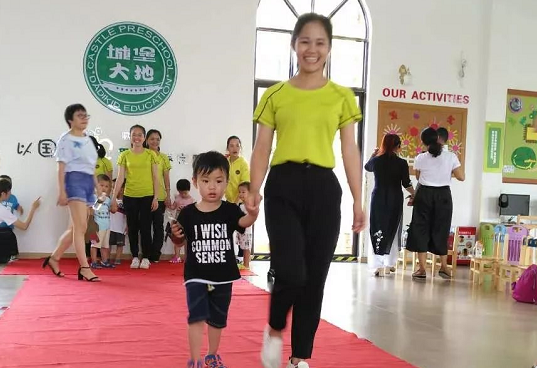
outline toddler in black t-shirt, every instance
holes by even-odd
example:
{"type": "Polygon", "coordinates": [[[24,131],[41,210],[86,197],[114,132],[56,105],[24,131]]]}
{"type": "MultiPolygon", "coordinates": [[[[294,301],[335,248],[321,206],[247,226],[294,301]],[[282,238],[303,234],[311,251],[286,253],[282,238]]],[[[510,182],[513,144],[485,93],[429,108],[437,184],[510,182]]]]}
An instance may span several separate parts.
{"type": "Polygon", "coordinates": [[[233,281],[240,279],[240,274],[235,259],[233,243],[233,235],[235,231],[242,233],[255,222],[259,211],[250,211],[245,215],[238,206],[222,200],[229,179],[229,162],[222,154],[212,151],[197,156],[193,165],[193,184],[198,189],[202,199],[198,203],[189,205],[182,210],[172,228],[172,241],[179,245],[186,238],[187,244],[185,268],[185,282],[187,294],[190,354],[191,358],[188,363],[187,368],[216,367],[225,367],[217,351],[220,341],[222,329],[226,327],[228,311],[231,299],[233,281]],[[208,326],[209,342],[209,350],[203,362],[201,358],[201,348],[205,322],[208,326]]]}

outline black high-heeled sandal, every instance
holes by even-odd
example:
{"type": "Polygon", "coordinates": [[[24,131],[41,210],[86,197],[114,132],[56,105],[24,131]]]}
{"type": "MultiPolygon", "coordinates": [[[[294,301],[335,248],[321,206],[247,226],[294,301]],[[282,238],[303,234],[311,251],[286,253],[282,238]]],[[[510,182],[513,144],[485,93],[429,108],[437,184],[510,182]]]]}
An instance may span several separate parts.
{"type": "Polygon", "coordinates": [[[60,270],[56,271],[54,269],[50,263],[50,261],[51,259],[57,262],[59,262],[50,256],[48,257],[46,257],[42,265],[42,268],[49,267],[53,273],[55,275],[58,277],[63,277],[65,276],[60,270]]]}
{"type": "Polygon", "coordinates": [[[78,271],[78,280],[84,280],[90,282],[97,282],[101,281],[98,276],[90,277],[92,278],[87,278],[86,276],[82,275],[81,270],[84,269],[89,269],[92,267],[80,267],[78,271]]]}

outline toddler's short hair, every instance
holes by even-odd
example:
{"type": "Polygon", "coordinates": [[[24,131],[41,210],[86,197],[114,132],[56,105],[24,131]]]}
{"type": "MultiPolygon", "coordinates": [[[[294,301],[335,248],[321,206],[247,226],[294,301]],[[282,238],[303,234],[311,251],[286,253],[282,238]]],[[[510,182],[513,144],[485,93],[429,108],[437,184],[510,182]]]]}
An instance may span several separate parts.
{"type": "Polygon", "coordinates": [[[10,176],[6,175],[0,175],[0,179],[2,180],[6,180],[10,182],[11,184],[12,182],[12,180],[10,176]]]}
{"type": "Polygon", "coordinates": [[[110,177],[104,174],[101,174],[97,176],[97,180],[100,181],[111,182],[111,181],[110,177]]]}
{"type": "Polygon", "coordinates": [[[189,191],[191,190],[191,186],[190,182],[186,179],[181,179],[177,181],[176,186],[177,191],[189,191]]]}
{"type": "Polygon", "coordinates": [[[219,152],[215,151],[210,151],[208,152],[202,153],[196,156],[193,165],[193,176],[196,177],[199,175],[207,175],[211,173],[216,170],[221,169],[224,173],[226,177],[226,180],[229,180],[229,162],[225,156],[219,152]]]}
{"type": "Polygon", "coordinates": [[[249,191],[250,191],[250,182],[243,182],[239,184],[238,188],[244,187],[245,188],[249,191]]]}
{"type": "Polygon", "coordinates": [[[10,181],[4,178],[0,179],[0,194],[10,192],[12,188],[12,185],[10,181]]]}

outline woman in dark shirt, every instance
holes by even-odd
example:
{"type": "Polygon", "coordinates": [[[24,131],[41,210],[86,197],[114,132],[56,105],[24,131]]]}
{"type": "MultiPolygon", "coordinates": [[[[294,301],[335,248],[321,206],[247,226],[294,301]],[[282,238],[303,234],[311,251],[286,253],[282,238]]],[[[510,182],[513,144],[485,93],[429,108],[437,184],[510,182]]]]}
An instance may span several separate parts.
{"type": "Polygon", "coordinates": [[[373,267],[376,268],[375,276],[383,276],[386,267],[388,272],[395,271],[395,266],[400,245],[401,224],[403,209],[403,200],[402,185],[413,197],[414,191],[409,175],[408,163],[397,155],[401,146],[401,141],[398,135],[388,134],[383,139],[381,149],[376,149],[371,158],[365,166],[366,170],[375,174],[375,186],[372,194],[370,218],[370,236],[374,254],[373,259],[373,267]]]}

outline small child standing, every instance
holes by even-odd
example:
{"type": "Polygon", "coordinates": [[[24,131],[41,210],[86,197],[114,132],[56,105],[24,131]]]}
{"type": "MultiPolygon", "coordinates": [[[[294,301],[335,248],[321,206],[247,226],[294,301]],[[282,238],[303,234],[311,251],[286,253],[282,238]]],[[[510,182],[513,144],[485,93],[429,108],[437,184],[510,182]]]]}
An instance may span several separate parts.
{"type": "MultiPolygon", "coordinates": [[[[16,236],[13,230],[15,225],[8,225],[5,221],[0,223],[0,232],[5,233],[13,240],[10,253],[10,260],[13,261],[17,259],[18,253],[18,245],[16,236]]],[[[11,193],[8,198],[0,203],[2,205],[6,207],[13,215],[17,211],[21,217],[23,215],[24,211],[21,205],[20,205],[16,196],[11,193]]],[[[12,179],[7,175],[0,175],[0,180],[8,180],[12,185],[12,179]]]]}
{"type": "Polygon", "coordinates": [[[92,261],[91,266],[93,268],[111,268],[115,267],[109,260],[110,256],[110,247],[109,243],[110,233],[110,210],[111,202],[110,198],[111,186],[111,179],[106,175],[97,175],[97,185],[100,195],[94,209],[94,219],[99,228],[98,236],[99,240],[97,243],[93,243],[91,247],[91,257],[92,261]],[[97,259],[97,250],[100,249],[101,255],[101,260],[100,265],[97,259]]]}
{"type": "MultiPolygon", "coordinates": [[[[118,207],[118,211],[110,215],[110,232],[109,245],[111,246],[116,245],[116,251],[114,265],[120,265],[123,252],[123,248],[125,244],[125,236],[127,233],[126,217],[123,202],[124,184],[118,193],[116,200],[118,207]]],[[[117,180],[113,180],[115,186],[117,180]]]]}
{"type": "MultiPolygon", "coordinates": [[[[239,232],[236,232],[236,242],[241,250],[243,251],[243,262],[238,265],[240,270],[249,270],[250,259],[251,255],[252,241],[252,229],[253,228],[249,227],[245,229],[244,235],[239,232]]],[[[245,202],[249,194],[250,184],[249,182],[243,182],[239,184],[239,199],[240,201],[239,206],[243,213],[247,213],[245,206],[245,202]]]]}
{"type": "MultiPolygon", "coordinates": [[[[0,231],[0,264],[9,262],[13,254],[17,247],[17,240],[15,235],[10,226],[12,225],[17,228],[23,230],[27,230],[33,218],[35,211],[40,206],[40,198],[38,198],[32,205],[31,209],[26,221],[19,220],[7,207],[0,205],[0,222],[4,222],[9,226],[0,231]]],[[[11,181],[4,179],[0,179],[0,202],[7,201],[11,194],[11,181]]]]}
{"type": "MultiPolygon", "coordinates": [[[[195,201],[190,194],[191,186],[190,182],[186,179],[179,179],[176,184],[177,193],[175,197],[175,201],[171,205],[171,209],[176,211],[174,218],[177,218],[182,209],[191,204],[195,203],[195,201]]],[[[174,243],[174,255],[170,261],[172,263],[179,263],[184,262],[185,252],[184,254],[183,248],[185,244],[183,243],[178,245],[174,243]]]]}
{"type": "Polygon", "coordinates": [[[218,353],[223,328],[227,326],[227,317],[232,294],[232,283],[241,277],[236,263],[233,246],[233,235],[235,231],[244,232],[244,229],[252,225],[258,216],[258,210],[250,212],[246,215],[234,204],[222,200],[229,177],[229,161],[220,153],[212,151],[197,156],[193,165],[193,184],[199,191],[202,198],[200,202],[187,206],[180,212],[176,222],[172,226],[172,241],[177,244],[181,244],[186,236],[187,246],[187,255],[185,265],[185,282],[189,314],[188,319],[188,333],[191,359],[188,361],[187,368],[202,368],[206,366],[213,368],[225,368],[218,353]],[[201,359],[201,349],[205,322],[208,326],[209,351],[204,360],[201,359]]]}

